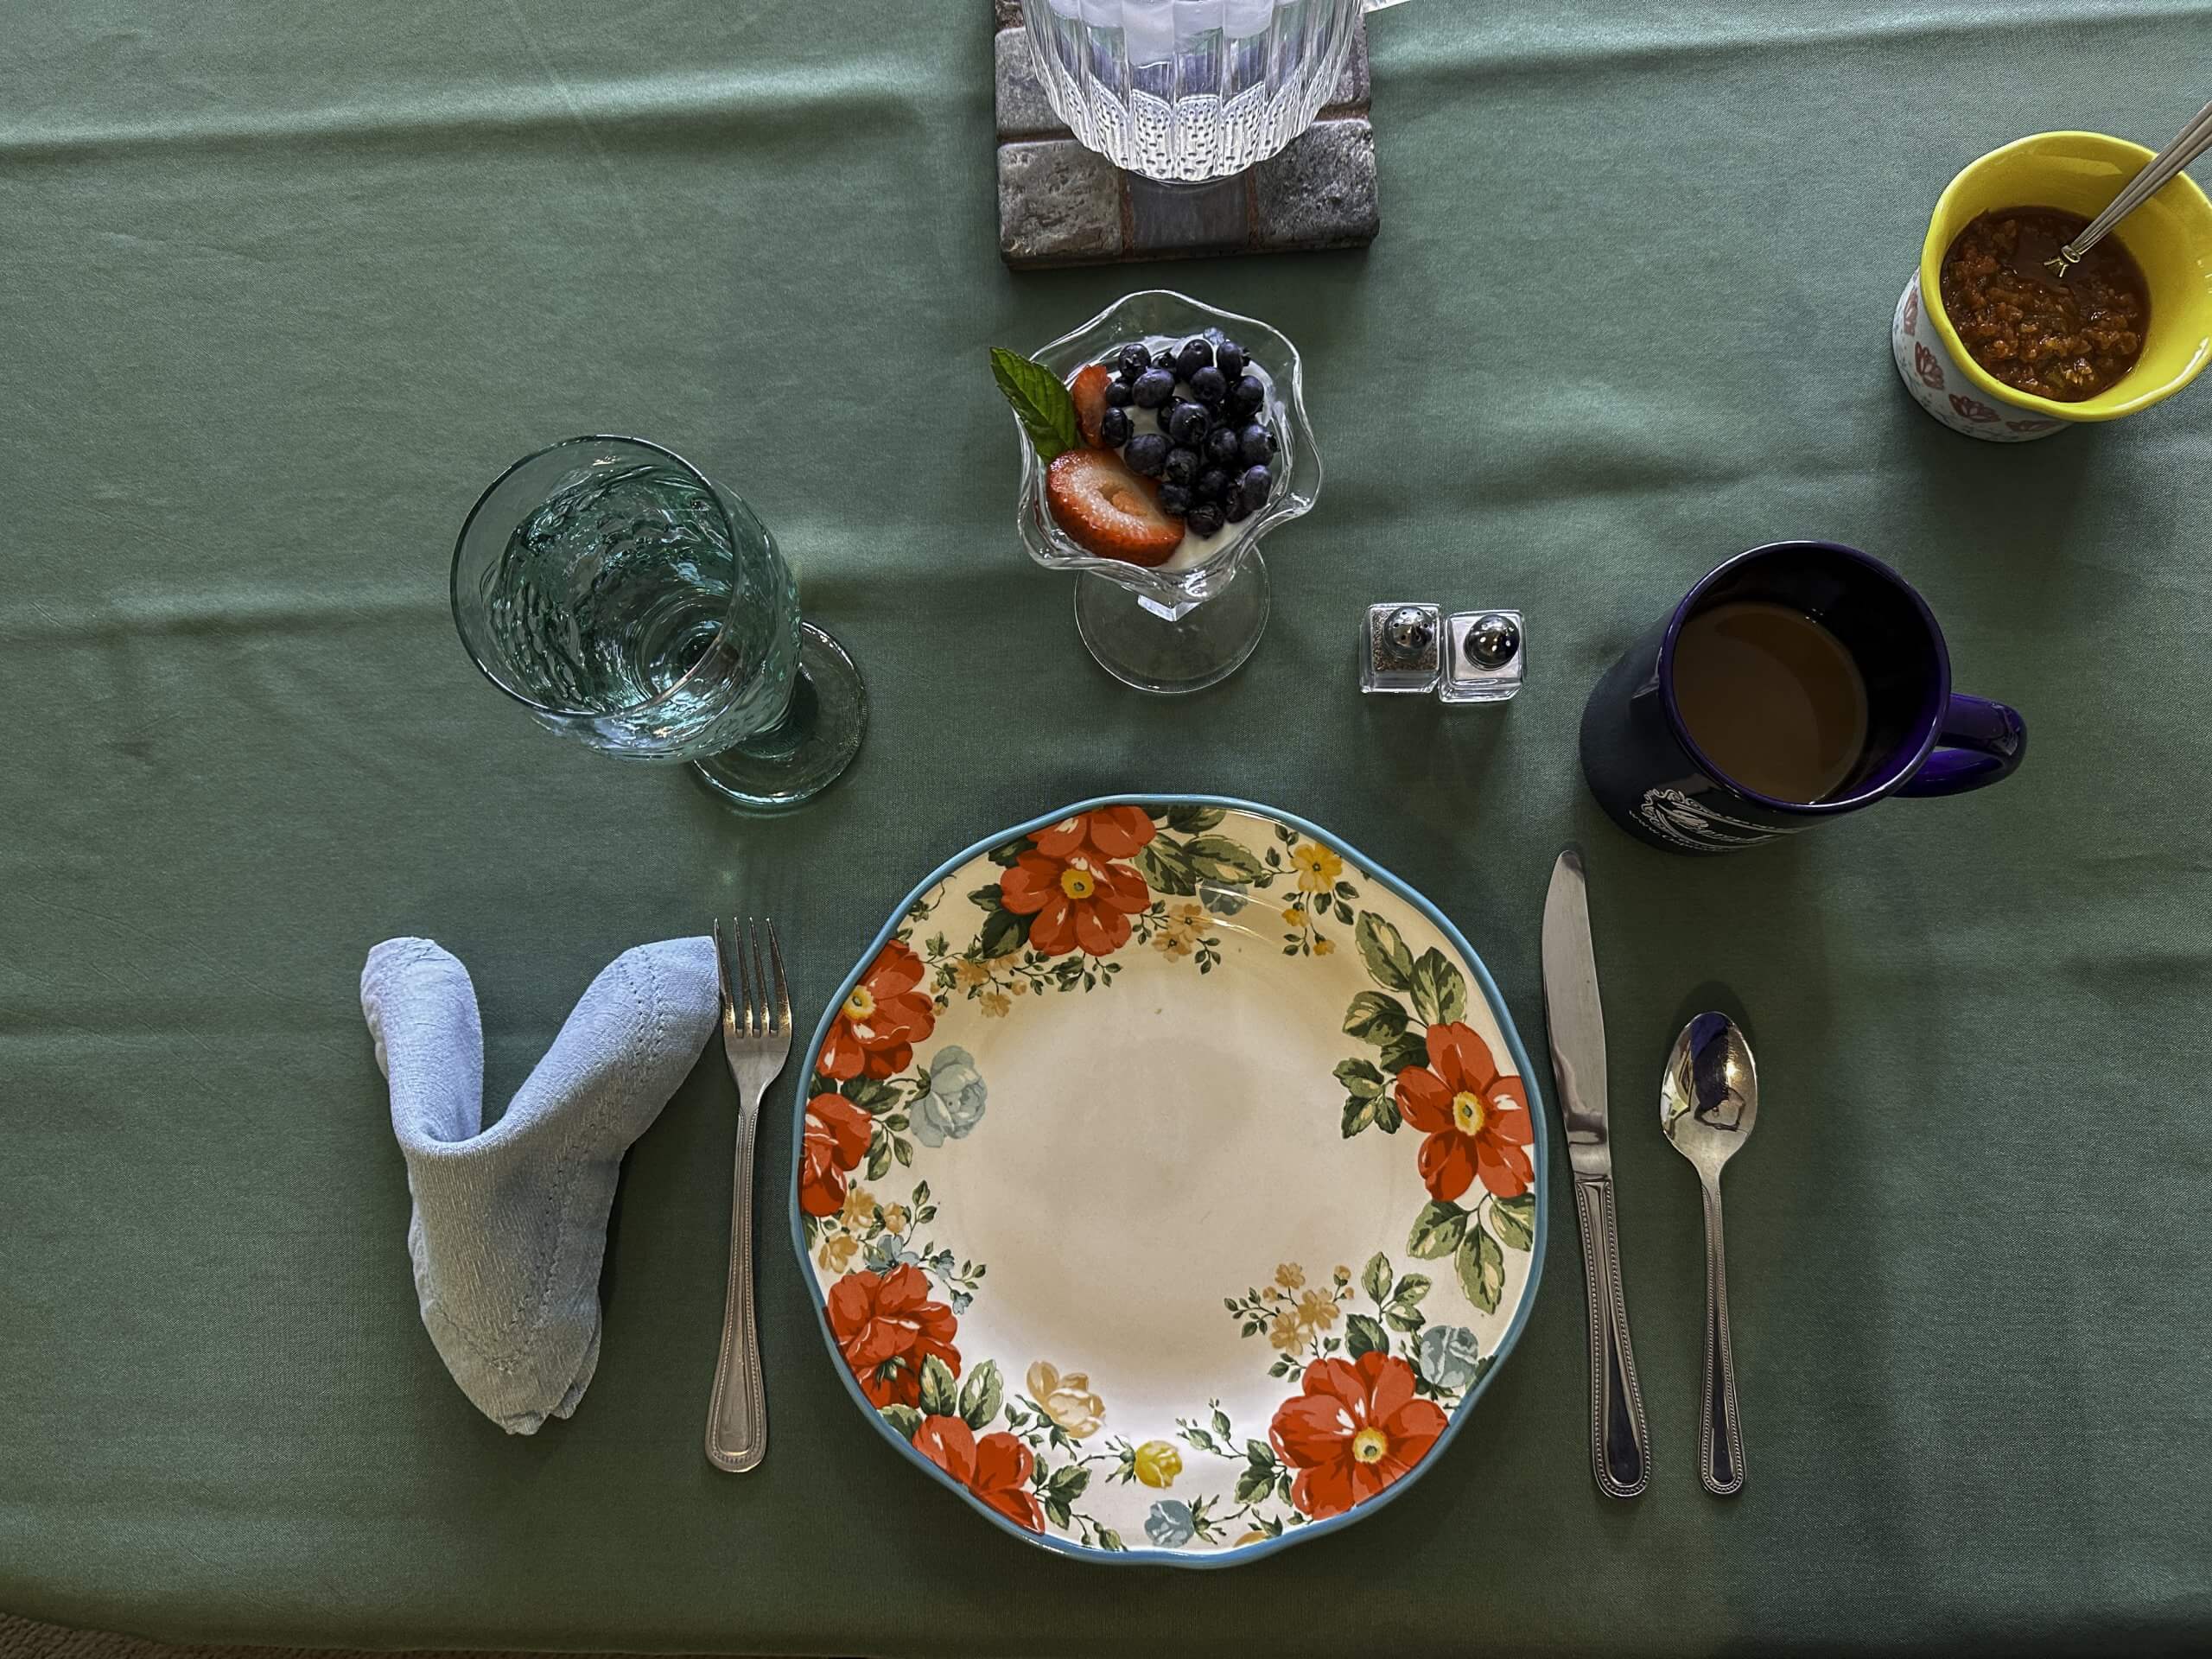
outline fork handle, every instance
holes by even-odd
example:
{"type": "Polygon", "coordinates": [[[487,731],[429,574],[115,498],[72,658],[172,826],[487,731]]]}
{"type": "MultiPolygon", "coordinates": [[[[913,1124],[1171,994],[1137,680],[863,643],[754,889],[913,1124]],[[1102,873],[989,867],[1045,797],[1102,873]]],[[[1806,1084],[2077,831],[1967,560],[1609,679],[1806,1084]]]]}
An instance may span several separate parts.
{"type": "Polygon", "coordinates": [[[752,1260],[753,1148],[760,1103],[741,1100],[734,1168],[729,1267],[723,1323],[705,1440],[707,1457],[718,1468],[732,1474],[751,1471],[763,1459],[766,1440],[766,1414],[755,1309],[754,1277],[752,1260]]]}

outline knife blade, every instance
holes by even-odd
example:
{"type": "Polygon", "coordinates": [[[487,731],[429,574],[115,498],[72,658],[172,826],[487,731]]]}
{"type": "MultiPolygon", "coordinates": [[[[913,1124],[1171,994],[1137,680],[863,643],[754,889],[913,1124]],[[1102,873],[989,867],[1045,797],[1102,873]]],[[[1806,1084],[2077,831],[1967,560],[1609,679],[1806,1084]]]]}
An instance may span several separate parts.
{"type": "Polygon", "coordinates": [[[1648,1484],[1649,1461],[1645,1414],[1634,1363],[1620,1271],[1609,1135],[1605,1039],[1588,914],[1586,872],[1579,849],[1569,845],[1556,860],[1544,907],[1542,958],[1548,1029],[1583,1245],[1591,1356],[1592,1473],[1600,1491],[1616,1497],[1636,1497],[1648,1484]]]}
{"type": "Polygon", "coordinates": [[[1588,914],[1586,875],[1579,849],[1570,846],[1558,856],[1546,899],[1542,937],[1542,965],[1549,1039],[1571,1167],[1578,1174],[1610,1175],[1611,1166],[1609,1135],[1605,1038],[1588,914]]]}

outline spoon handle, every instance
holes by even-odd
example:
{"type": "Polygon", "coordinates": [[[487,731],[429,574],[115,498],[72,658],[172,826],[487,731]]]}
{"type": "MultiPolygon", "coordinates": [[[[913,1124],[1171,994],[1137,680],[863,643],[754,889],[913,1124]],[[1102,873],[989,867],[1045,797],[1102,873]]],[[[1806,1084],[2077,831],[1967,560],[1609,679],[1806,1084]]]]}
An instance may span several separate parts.
{"type": "Polygon", "coordinates": [[[2212,145],[2212,104],[2208,104],[2164,149],[2154,156],[2096,219],[2061,251],[2069,264],[2075,263],[2124,218],[2212,145]]]}
{"type": "Polygon", "coordinates": [[[1592,1466],[1597,1485],[1607,1496],[1625,1498],[1640,1496],[1648,1482],[1649,1465],[1645,1414],[1630,1343],[1620,1271],[1613,1190],[1610,1175],[1577,1176],[1573,1183],[1583,1244],[1588,1304],[1592,1380],[1592,1466]]]}
{"type": "Polygon", "coordinates": [[[1743,1486],[1744,1468],[1736,1385],[1730,1338],[1721,1199],[1717,1179],[1702,1183],[1707,1252],[1707,1306],[1703,1406],[1700,1426],[1700,1477],[1705,1488],[1716,1497],[1734,1496],[1743,1486]]]}

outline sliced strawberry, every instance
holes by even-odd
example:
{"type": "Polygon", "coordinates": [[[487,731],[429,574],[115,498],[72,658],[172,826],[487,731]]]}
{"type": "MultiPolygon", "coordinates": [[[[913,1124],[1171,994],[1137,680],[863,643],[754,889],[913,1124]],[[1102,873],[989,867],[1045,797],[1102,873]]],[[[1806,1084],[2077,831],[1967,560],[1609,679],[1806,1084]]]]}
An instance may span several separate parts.
{"type": "Polygon", "coordinates": [[[1081,434],[1085,442],[1095,448],[1106,448],[1102,439],[1102,423],[1107,409],[1106,391],[1113,378],[1110,371],[1103,365],[1091,365],[1080,371],[1071,384],[1071,389],[1081,434]]]}
{"type": "Polygon", "coordinates": [[[1110,451],[1077,449],[1063,453],[1048,466],[1046,499],[1053,519],[1072,540],[1092,554],[1146,566],[1157,566],[1173,556],[1181,543],[1184,527],[1158,506],[1154,483],[1133,471],[1110,451]]]}

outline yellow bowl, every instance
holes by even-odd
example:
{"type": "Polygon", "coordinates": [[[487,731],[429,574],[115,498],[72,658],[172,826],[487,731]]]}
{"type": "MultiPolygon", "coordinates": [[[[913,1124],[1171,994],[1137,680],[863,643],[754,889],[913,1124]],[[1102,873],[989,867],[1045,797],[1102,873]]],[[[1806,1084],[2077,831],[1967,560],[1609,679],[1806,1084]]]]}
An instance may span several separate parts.
{"type": "Polygon", "coordinates": [[[2139,266],[2149,289],[2150,311],[2144,350],[2135,365],[2113,387],[2082,401],[2060,403],[2003,384],[1974,360],[1958,336],[1941,302],[1940,267],[1957,234],[1980,213],[2012,207],[2050,206],[2094,219],[2153,154],[2128,140],[2085,131],[2052,131],[2024,137],[1980,157],[1959,173],[1939,197],[1923,244],[1918,274],[1923,306],[1947,350],[1963,372],[1990,399],[2069,422],[2105,421],[2139,411],[2181,390],[2212,359],[2212,202],[2186,174],[2176,176],[2112,232],[2139,266]]]}

